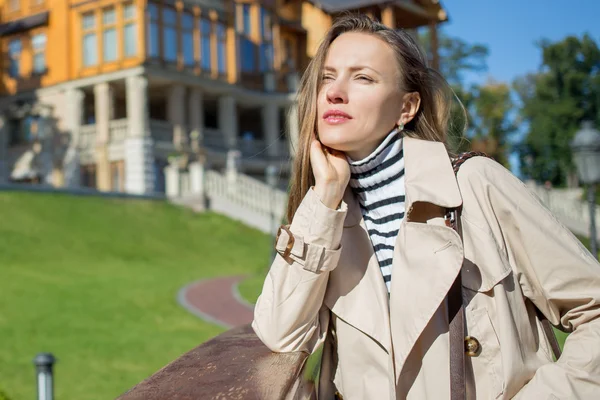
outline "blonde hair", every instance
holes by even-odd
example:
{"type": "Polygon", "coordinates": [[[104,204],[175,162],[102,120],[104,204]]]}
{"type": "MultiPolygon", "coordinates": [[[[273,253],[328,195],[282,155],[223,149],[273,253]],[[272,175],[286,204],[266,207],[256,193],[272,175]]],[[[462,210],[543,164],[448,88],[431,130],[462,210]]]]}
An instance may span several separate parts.
{"type": "Polygon", "coordinates": [[[328,50],[334,40],[345,32],[359,32],[373,35],[384,41],[394,50],[400,73],[400,88],[404,93],[419,92],[421,99],[421,105],[415,117],[404,128],[403,135],[426,140],[448,143],[447,136],[448,126],[454,94],[445,79],[436,71],[428,67],[426,57],[413,37],[405,31],[392,29],[364,15],[347,15],[337,20],[327,33],[301,79],[297,98],[299,129],[298,147],[295,156],[287,210],[287,218],[290,223],[305,194],[315,183],[309,155],[312,135],[316,131],[317,97],[320,86],[322,71],[328,50]]]}

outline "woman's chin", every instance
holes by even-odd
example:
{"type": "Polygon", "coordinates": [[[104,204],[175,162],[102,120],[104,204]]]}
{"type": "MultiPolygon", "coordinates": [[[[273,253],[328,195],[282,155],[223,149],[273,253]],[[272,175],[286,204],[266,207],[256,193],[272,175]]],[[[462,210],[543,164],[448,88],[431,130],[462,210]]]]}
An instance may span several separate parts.
{"type": "Polygon", "coordinates": [[[346,152],[350,150],[352,146],[348,141],[343,138],[336,135],[325,134],[319,135],[319,139],[322,144],[327,147],[339,151],[346,152]]]}

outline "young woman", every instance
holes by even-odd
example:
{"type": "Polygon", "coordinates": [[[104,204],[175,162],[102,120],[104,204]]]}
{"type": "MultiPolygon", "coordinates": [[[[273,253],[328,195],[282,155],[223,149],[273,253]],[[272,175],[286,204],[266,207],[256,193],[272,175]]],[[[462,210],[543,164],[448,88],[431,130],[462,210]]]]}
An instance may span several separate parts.
{"type": "Polygon", "coordinates": [[[410,34],[390,29],[363,16],[341,18],[332,26],[302,79],[298,102],[301,129],[288,212],[290,227],[281,227],[276,246],[278,254],[270,270],[255,309],[254,331],[275,352],[305,351],[311,353],[324,344],[318,393],[320,399],[450,399],[451,383],[448,293],[460,271],[468,352],[465,361],[467,399],[600,399],[600,265],[569,231],[563,227],[513,175],[489,158],[476,157],[466,161],[455,178],[448,149],[448,123],[452,96],[444,80],[429,67],[410,34]],[[561,358],[555,363],[536,310],[561,329],[570,333],[561,358]],[[460,209],[461,234],[446,225],[447,210],[460,209]]]}

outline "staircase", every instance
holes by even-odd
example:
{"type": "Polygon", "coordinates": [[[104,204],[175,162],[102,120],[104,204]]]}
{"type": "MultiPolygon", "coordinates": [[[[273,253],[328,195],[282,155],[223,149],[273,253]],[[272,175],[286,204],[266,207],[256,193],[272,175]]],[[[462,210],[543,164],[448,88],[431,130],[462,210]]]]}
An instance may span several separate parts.
{"type": "Polygon", "coordinates": [[[287,193],[283,191],[272,187],[261,181],[243,174],[230,171],[223,173],[212,170],[206,170],[198,163],[192,163],[189,167],[189,171],[179,171],[177,167],[170,166],[165,169],[167,196],[174,203],[188,207],[200,212],[206,209],[225,215],[267,233],[274,234],[282,223],[287,203],[287,193]]]}

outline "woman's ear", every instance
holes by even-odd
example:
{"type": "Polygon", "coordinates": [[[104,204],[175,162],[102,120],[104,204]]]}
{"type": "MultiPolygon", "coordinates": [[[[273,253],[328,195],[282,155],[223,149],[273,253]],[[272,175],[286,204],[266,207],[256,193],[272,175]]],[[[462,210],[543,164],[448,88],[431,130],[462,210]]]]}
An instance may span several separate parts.
{"type": "Polygon", "coordinates": [[[418,111],[420,107],[421,98],[419,92],[410,92],[412,93],[407,93],[403,96],[403,100],[400,118],[399,118],[396,125],[404,126],[410,122],[414,118],[418,111]]]}

